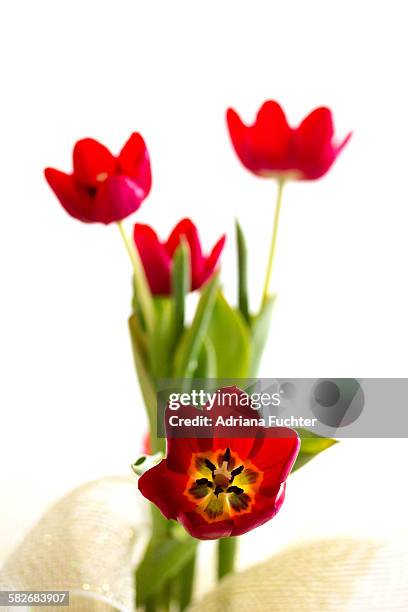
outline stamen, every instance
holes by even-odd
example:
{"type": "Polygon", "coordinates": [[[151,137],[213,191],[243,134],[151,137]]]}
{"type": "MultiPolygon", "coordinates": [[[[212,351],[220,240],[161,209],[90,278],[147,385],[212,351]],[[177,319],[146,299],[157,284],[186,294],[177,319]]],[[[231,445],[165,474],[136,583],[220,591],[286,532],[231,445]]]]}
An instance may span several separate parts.
{"type": "Polygon", "coordinates": [[[223,461],[222,466],[213,472],[213,479],[216,486],[219,486],[225,489],[229,486],[231,478],[231,474],[228,470],[228,461],[223,461]]]}
{"type": "Polygon", "coordinates": [[[220,450],[208,455],[216,462],[214,463],[202,454],[195,456],[193,461],[192,470],[199,478],[192,480],[186,493],[190,499],[194,500],[197,507],[197,511],[204,515],[207,521],[214,521],[223,516],[233,516],[238,513],[248,512],[254,500],[253,497],[257,490],[253,486],[262,475],[256,468],[247,462],[240,464],[240,456],[231,453],[230,447],[226,447],[224,454],[220,450]],[[241,486],[233,484],[235,477],[241,486]],[[207,473],[208,477],[201,477],[203,473],[207,473]]]}
{"type": "Polygon", "coordinates": [[[216,467],[209,459],[205,458],[204,462],[208,469],[213,473],[216,469],[216,467]]]}
{"type": "Polygon", "coordinates": [[[213,487],[213,483],[209,480],[206,478],[201,478],[196,480],[196,484],[200,486],[205,485],[206,485],[211,488],[213,487]]]}
{"type": "Polygon", "coordinates": [[[244,469],[244,465],[242,465],[236,468],[231,471],[231,485],[234,480],[234,478],[240,474],[244,469]]]}
{"type": "Polygon", "coordinates": [[[234,477],[240,474],[244,469],[244,465],[242,465],[232,470],[231,475],[233,477],[234,477]]]}
{"type": "Polygon", "coordinates": [[[229,487],[228,488],[226,492],[229,493],[234,493],[237,495],[239,495],[244,492],[244,489],[241,488],[234,485],[229,487]]]}

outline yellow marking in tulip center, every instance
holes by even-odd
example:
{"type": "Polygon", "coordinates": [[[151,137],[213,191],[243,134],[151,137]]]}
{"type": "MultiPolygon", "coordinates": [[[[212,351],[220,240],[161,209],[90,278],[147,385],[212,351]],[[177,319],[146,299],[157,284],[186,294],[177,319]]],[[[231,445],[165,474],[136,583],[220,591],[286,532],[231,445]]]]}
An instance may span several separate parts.
{"type": "Polygon", "coordinates": [[[191,462],[188,472],[189,478],[184,493],[195,506],[195,510],[209,523],[217,521],[233,519],[236,515],[251,512],[255,502],[255,498],[263,478],[263,473],[247,459],[243,463],[238,454],[231,452],[228,447],[222,455],[218,450],[205,456],[200,453],[193,453],[191,462]]]}
{"type": "Polygon", "coordinates": [[[102,172],[96,175],[96,181],[99,182],[104,182],[108,177],[108,173],[106,172],[102,172]]]}

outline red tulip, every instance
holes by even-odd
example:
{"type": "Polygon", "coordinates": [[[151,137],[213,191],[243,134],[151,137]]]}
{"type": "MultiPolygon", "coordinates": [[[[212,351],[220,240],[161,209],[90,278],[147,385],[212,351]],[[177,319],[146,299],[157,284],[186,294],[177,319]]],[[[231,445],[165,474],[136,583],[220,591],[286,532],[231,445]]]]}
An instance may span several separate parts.
{"type": "Polygon", "coordinates": [[[151,437],[149,432],[145,432],[145,433],[142,440],[142,450],[141,452],[146,455],[152,455],[151,437]]]}
{"type": "Polygon", "coordinates": [[[236,152],[244,166],[257,175],[264,177],[272,177],[311,180],[317,179],[324,175],[329,169],[350,138],[351,132],[338,144],[334,139],[334,131],[332,113],[328,108],[322,107],[314,110],[295,129],[289,126],[284,112],[278,103],[274,101],[267,101],[262,105],[253,124],[249,126],[245,125],[233,109],[227,110],[227,121],[231,139],[236,152]]]}
{"type": "Polygon", "coordinates": [[[72,216],[84,222],[100,222],[106,224],[122,220],[137,210],[150,191],[151,185],[151,172],[148,152],[141,134],[133,133],[117,157],[113,156],[107,148],[95,140],[88,138],[78,141],[73,149],[73,174],[67,174],[52,168],[45,169],[45,177],[66,211],[72,216]]]}
{"type": "MultiPolygon", "coordinates": [[[[167,456],[160,463],[144,473],[139,480],[139,489],[144,496],[156,505],[167,519],[178,520],[192,536],[204,540],[241,535],[263,524],[276,514],[284,501],[285,483],[297,456],[300,442],[295,432],[287,428],[275,428],[275,437],[231,438],[214,437],[202,438],[183,438],[167,437],[167,456]]],[[[228,393],[235,388],[227,388],[220,391],[228,393]]]]}
{"type": "Polygon", "coordinates": [[[153,229],[149,225],[135,224],[134,231],[134,239],[140,255],[151,290],[153,294],[166,295],[171,294],[171,273],[173,256],[183,236],[189,245],[191,262],[191,290],[198,289],[211,277],[216,267],[225,242],[225,235],[220,238],[208,256],[203,255],[197,228],[190,219],[184,219],[175,226],[166,242],[161,242],[153,229]]]}

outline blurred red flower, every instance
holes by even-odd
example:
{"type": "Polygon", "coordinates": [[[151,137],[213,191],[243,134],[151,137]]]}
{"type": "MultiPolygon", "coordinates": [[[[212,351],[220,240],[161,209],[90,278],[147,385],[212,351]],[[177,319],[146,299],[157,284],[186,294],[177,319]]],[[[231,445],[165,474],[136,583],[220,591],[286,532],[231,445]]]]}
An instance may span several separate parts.
{"type": "Polygon", "coordinates": [[[84,222],[98,222],[106,224],[122,220],[137,210],[150,191],[151,185],[151,172],[148,152],[141,134],[133,133],[117,157],[113,156],[107,148],[94,139],[87,138],[77,142],[73,151],[73,174],[68,174],[49,167],[45,171],[45,177],[66,211],[72,216],[84,222]]]}
{"type": "MultiPolygon", "coordinates": [[[[218,437],[194,438],[167,437],[167,456],[157,465],[145,472],[139,479],[139,489],[146,498],[157,505],[166,518],[178,520],[192,536],[205,540],[244,534],[271,519],[279,510],[284,500],[285,482],[297,457],[300,441],[295,432],[287,428],[273,428],[277,431],[273,437],[231,438],[218,437]]],[[[232,387],[219,390],[228,394],[233,390],[245,395],[241,390],[232,387]]]]}
{"type": "Polygon", "coordinates": [[[142,440],[142,448],[141,452],[146,455],[151,455],[152,453],[151,440],[150,432],[145,432],[145,433],[142,440]]]}
{"type": "Polygon", "coordinates": [[[312,111],[295,129],[289,126],[284,111],[276,101],[266,101],[259,110],[255,122],[251,125],[245,125],[235,110],[230,108],[227,112],[227,121],[232,143],[239,158],[246,168],[257,175],[264,177],[288,178],[298,180],[312,180],[320,178],[328,171],[335,160],[350,138],[351,132],[338,144],[334,139],[334,130],[331,110],[322,106],[312,111]]]}
{"type": "Polygon", "coordinates": [[[172,261],[174,254],[183,236],[189,245],[191,262],[191,290],[195,290],[201,287],[210,277],[214,272],[225,242],[225,235],[220,238],[208,256],[203,255],[197,228],[191,220],[186,218],[180,221],[175,227],[166,242],[161,242],[156,233],[149,225],[135,224],[134,231],[134,239],[140,255],[152,293],[157,295],[167,295],[171,293],[171,279],[172,261]]]}

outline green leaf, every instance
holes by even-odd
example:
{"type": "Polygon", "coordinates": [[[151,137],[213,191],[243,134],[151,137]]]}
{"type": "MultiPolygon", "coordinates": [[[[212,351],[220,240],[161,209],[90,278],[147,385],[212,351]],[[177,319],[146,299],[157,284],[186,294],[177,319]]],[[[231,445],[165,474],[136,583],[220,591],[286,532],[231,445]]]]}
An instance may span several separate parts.
{"type": "Polygon", "coordinates": [[[317,455],[337,443],[335,439],[321,437],[308,430],[307,430],[298,427],[297,432],[301,439],[301,445],[299,453],[292,471],[293,472],[302,467],[317,455]]]}
{"type": "Polygon", "coordinates": [[[211,338],[206,337],[203,342],[202,348],[199,354],[197,367],[194,373],[193,378],[201,379],[206,378],[217,378],[217,359],[214,347],[210,339],[211,338]]]}
{"type": "Polygon", "coordinates": [[[156,438],[157,426],[157,395],[155,382],[152,376],[147,349],[146,333],[141,328],[137,315],[133,314],[129,320],[129,324],[134,360],[139,381],[149,422],[150,436],[151,445],[154,452],[165,452],[165,438],[156,438]]]}
{"type": "Polygon", "coordinates": [[[186,565],[182,569],[179,579],[179,594],[178,601],[180,612],[182,612],[188,608],[191,602],[193,596],[195,575],[197,567],[196,560],[196,555],[194,555],[186,565]]]}
{"type": "Polygon", "coordinates": [[[175,320],[174,303],[172,299],[168,297],[154,297],[155,315],[155,325],[151,333],[151,365],[152,375],[155,381],[161,378],[166,378],[170,376],[172,359],[171,356],[174,346],[175,330],[175,320]]]}
{"type": "Polygon", "coordinates": [[[215,302],[218,284],[218,276],[216,273],[207,284],[204,289],[201,295],[191,327],[185,332],[176,351],[174,371],[174,376],[180,378],[191,378],[197,366],[198,358],[210,321],[215,302]]]}
{"type": "Polygon", "coordinates": [[[153,329],[155,323],[154,318],[154,313],[153,298],[140,256],[138,249],[134,241],[127,234],[122,221],[118,221],[117,225],[132,263],[134,274],[134,291],[133,302],[137,302],[141,314],[146,328],[149,332],[153,329]]]}
{"type": "Polygon", "coordinates": [[[248,377],[251,364],[251,341],[249,329],[240,312],[233,309],[226,300],[220,289],[217,294],[215,303],[207,333],[207,337],[209,338],[214,349],[216,360],[216,370],[218,378],[244,378],[248,377]]]}
{"type": "Polygon", "coordinates": [[[129,326],[134,359],[142,393],[147,408],[150,424],[156,417],[156,392],[153,380],[151,376],[148,361],[146,337],[140,326],[137,315],[133,314],[129,319],[129,326]]]}
{"type": "Polygon", "coordinates": [[[270,295],[267,299],[259,313],[251,318],[252,350],[252,360],[250,372],[250,376],[255,376],[257,375],[262,355],[267,341],[273,307],[276,299],[276,295],[270,295]]]}
{"type": "Polygon", "coordinates": [[[245,238],[243,231],[237,219],[236,221],[236,240],[238,260],[238,301],[239,309],[246,322],[250,323],[250,318],[248,300],[247,273],[247,250],[245,238]]]}
{"type": "Polygon", "coordinates": [[[145,555],[136,572],[136,603],[138,607],[143,605],[157,593],[160,591],[167,581],[175,578],[183,567],[193,558],[197,545],[197,541],[190,537],[185,537],[181,540],[168,537],[157,540],[152,539],[145,553],[145,555]]]}
{"type": "Polygon", "coordinates": [[[175,330],[175,341],[177,342],[184,329],[185,309],[185,301],[186,295],[190,290],[190,280],[191,276],[190,267],[190,250],[188,245],[183,236],[181,242],[177,248],[173,259],[172,282],[172,290],[175,306],[175,320],[174,324],[175,330]]]}

